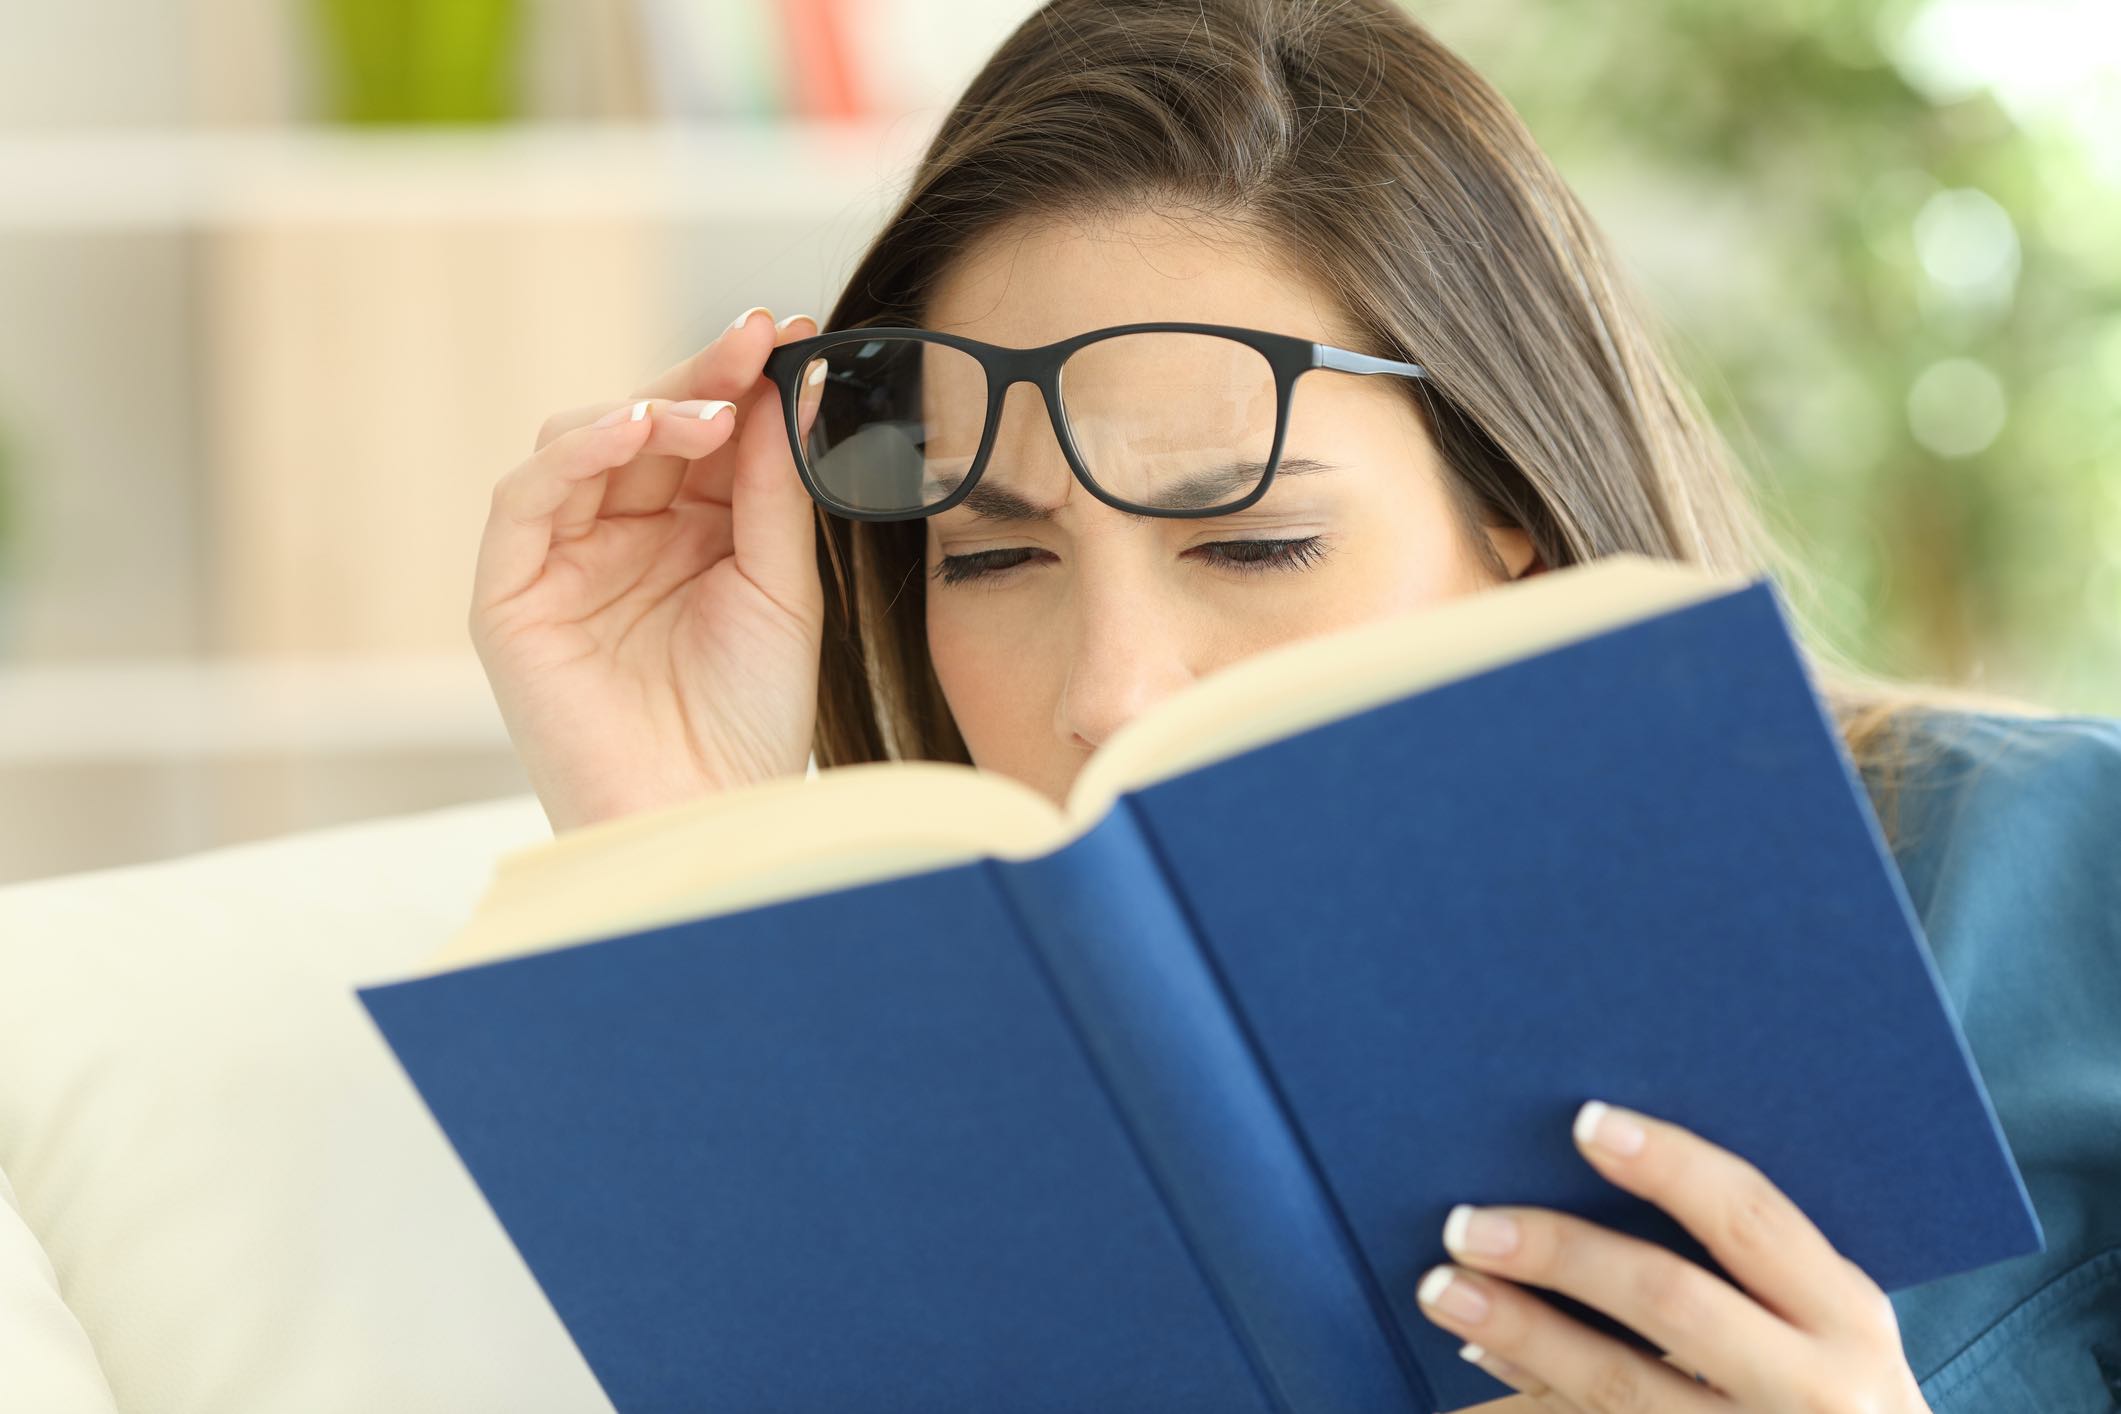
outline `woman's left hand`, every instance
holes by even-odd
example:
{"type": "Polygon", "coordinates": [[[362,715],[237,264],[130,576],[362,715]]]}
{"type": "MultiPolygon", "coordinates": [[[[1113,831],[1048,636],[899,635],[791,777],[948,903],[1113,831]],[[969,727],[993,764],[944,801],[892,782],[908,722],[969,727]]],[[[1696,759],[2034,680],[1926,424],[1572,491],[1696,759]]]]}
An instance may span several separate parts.
{"type": "Polygon", "coordinates": [[[1800,1209],[1750,1163],[1677,1125],[1592,1101],[1579,1112],[1573,1130],[1578,1149],[1606,1180],[1662,1208],[1694,1235],[1739,1285],[1662,1247],[1547,1208],[1454,1207],[1443,1237],[1458,1265],[1437,1266],[1424,1276],[1417,1295],[1426,1317],[1469,1342],[1461,1354],[1532,1398],[1536,1408],[1575,1411],[1790,1411],[1794,1414],[1915,1414],[1928,1409],[1906,1360],[1891,1302],[1860,1268],[1839,1254],[1800,1209]],[[1668,1353],[1662,1361],[1590,1328],[1521,1288],[1520,1283],[1566,1294],[1616,1319],[1668,1353]]]}

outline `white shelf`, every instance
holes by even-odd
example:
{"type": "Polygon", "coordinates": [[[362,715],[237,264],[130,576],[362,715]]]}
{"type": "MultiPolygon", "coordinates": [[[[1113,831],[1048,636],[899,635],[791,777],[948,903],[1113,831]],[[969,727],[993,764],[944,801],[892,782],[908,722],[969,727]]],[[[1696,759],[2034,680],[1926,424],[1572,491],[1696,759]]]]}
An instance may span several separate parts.
{"type": "MultiPolygon", "coordinates": [[[[0,668],[0,768],[70,764],[151,763],[280,755],[341,756],[402,751],[504,752],[513,750],[478,658],[469,653],[224,659],[140,659],[0,668]]],[[[819,773],[814,751],[806,764],[806,779],[819,773]]]]}
{"type": "Polygon", "coordinates": [[[578,219],[612,216],[781,222],[833,220],[864,199],[879,207],[896,195],[931,134],[935,115],[913,115],[861,123],[707,121],[669,124],[517,124],[493,127],[68,129],[0,132],[0,231],[207,227],[272,222],[382,223],[441,220],[578,219]]]}
{"type": "Polygon", "coordinates": [[[11,666],[0,670],[0,768],[81,763],[150,762],[285,755],[324,756],[401,751],[507,751],[509,739],[477,657],[468,653],[254,659],[149,659],[11,666]]]}

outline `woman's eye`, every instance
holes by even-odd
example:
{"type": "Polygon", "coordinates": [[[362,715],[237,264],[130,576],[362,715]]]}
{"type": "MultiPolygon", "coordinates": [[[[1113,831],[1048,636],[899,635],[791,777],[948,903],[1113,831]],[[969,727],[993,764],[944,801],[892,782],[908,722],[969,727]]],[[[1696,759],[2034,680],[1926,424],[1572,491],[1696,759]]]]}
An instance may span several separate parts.
{"type": "Polygon", "coordinates": [[[947,585],[961,584],[970,580],[993,577],[1024,562],[1011,556],[1028,556],[1034,552],[1022,548],[984,551],[966,555],[942,556],[932,576],[947,585]]]}
{"type": "MultiPolygon", "coordinates": [[[[1255,573],[1270,569],[1297,569],[1310,567],[1323,555],[1323,534],[1291,539],[1259,539],[1212,542],[1195,548],[1211,563],[1242,573],[1255,573]]],[[[931,576],[946,584],[960,584],[971,580],[996,577],[1025,563],[1036,551],[1025,549],[999,549],[941,558],[931,576]]]]}
{"type": "Polygon", "coordinates": [[[1324,536],[1314,535],[1292,539],[1270,540],[1263,539],[1216,542],[1198,548],[1218,552],[1210,558],[1219,563],[1244,572],[1280,568],[1296,569],[1308,567],[1322,557],[1324,536]]]}

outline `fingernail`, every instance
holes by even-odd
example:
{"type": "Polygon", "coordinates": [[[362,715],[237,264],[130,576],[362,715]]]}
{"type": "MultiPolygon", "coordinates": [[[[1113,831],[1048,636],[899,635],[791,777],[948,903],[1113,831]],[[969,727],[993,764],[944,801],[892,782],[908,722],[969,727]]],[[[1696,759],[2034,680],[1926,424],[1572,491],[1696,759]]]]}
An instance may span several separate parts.
{"type": "Polygon", "coordinates": [[[1433,1306],[1466,1322],[1477,1322],[1487,1314],[1489,1307],[1487,1298],[1467,1282],[1458,1278],[1450,1266],[1437,1266],[1424,1277],[1418,1289],[1418,1298],[1423,1305],[1433,1306]]]}
{"type": "Polygon", "coordinates": [[[1468,1342],[1460,1347],[1459,1356],[1507,1383],[1520,1387],[1526,1380],[1524,1373],[1519,1367],[1488,1352],[1479,1344],[1468,1342]]]}
{"type": "Polygon", "coordinates": [[[814,387],[827,376],[828,366],[824,361],[820,361],[813,365],[805,380],[806,387],[814,387]]]}
{"type": "Polygon", "coordinates": [[[643,400],[630,405],[614,409],[596,420],[592,425],[598,428],[613,426],[622,421],[637,421],[646,415],[650,400],[643,400]]]}
{"type": "Polygon", "coordinates": [[[717,414],[720,410],[734,407],[732,402],[721,400],[704,400],[692,399],[671,402],[663,409],[666,414],[676,417],[707,419],[717,414]]]}
{"type": "Polygon", "coordinates": [[[1507,1215],[1460,1204],[1451,1209],[1443,1230],[1443,1243],[1453,1254],[1500,1255],[1514,1251],[1518,1242],[1517,1223],[1507,1215]]]}
{"type": "Polygon", "coordinates": [[[737,330],[744,326],[753,315],[759,313],[771,313],[766,306],[754,306],[740,314],[729,327],[732,332],[737,330]]]}
{"type": "Polygon", "coordinates": [[[798,320],[811,317],[804,314],[792,314],[776,322],[776,330],[786,332],[791,325],[798,320]]]}
{"type": "Polygon", "coordinates": [[[1616,1157],[1628,1157],[1640,1151],[1646,1139],[1646,1130],[1625,1112],[1614,1108],[1601,1101],[1593,1100],[1585,1103],[1576,1116],[1573,1127],[1573,1135],[1579,1143],[1616,1157]]]}

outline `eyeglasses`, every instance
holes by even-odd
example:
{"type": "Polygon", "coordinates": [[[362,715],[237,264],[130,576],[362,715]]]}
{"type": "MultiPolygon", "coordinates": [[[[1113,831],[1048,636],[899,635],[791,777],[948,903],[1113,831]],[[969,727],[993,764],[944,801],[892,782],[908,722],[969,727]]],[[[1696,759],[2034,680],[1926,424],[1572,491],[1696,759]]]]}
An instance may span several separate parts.
{"type": "Polygon", "coordinates": [[[778,387],[795,464],[810,496],[835,515],[886,522],[934,515],[964,502],[985,519],[1043,519],[1015,466],[988,475],[1007,390],[1028,381],[1041,391],[1058,443],[1075,478],[1098,500],[1134,515],[1186,518],[1235,513],[1262,498],[1278,470],[1297,378],[1313,369],[1428,378],[1425,368],[1277,333],[1217,324],[1149,322],[1093,330],[1035,348],[1011,348],[926,329],[879,327],[824,332],[780,346],[766,360],[765,371],[778,387]],[[805,431],[798,418],[817,379],[816,408],[805,431]]]}

